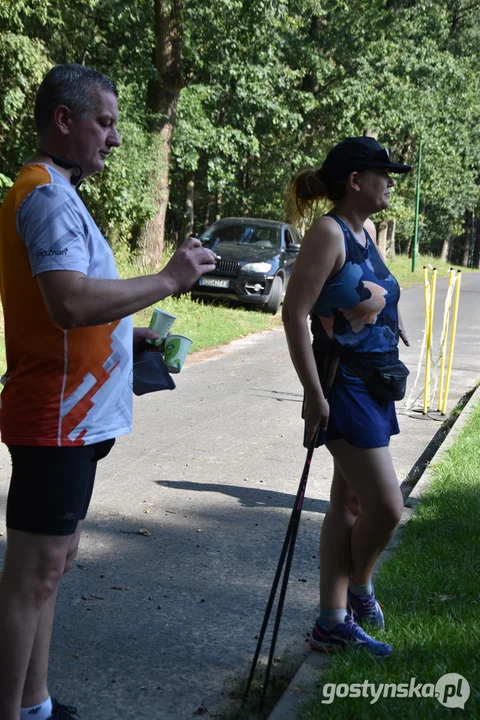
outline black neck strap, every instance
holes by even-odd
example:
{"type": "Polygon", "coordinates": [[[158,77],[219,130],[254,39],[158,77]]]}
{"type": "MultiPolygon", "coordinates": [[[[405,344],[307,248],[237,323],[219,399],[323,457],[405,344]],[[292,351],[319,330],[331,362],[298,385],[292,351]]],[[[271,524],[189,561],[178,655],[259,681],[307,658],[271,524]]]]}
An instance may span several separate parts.
{"type": "Polygon", "coordinates": [[[71,174],[70,182],[76,189],[79,185],[83,173],[83,169],[77,164],[55,155],[41,148],[37,148],[39,153],[48,157],[58,166],[68,170],[76,168],[80,172],[71,174]]]}

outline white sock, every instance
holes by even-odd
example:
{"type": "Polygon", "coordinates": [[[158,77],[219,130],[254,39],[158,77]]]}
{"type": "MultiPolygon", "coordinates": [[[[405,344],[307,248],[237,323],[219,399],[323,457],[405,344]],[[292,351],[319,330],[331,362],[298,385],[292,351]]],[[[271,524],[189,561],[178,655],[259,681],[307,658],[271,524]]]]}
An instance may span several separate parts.
{"type": "Polygon", "coordinates": [[[50,695],[43,703],[34,706],[21,709],[20,716],[20,720],[47,720],[51,717],[52,713],[52,701],[50,695]]]}
{"type": "Polygon", "coordinates": [[[346,609],[336,609],[320,610],[320,614],[319,618],[324,626],[327,630],[331,630],[336,627],[336,626],[345,622],[345,617],[347,613],[346,609]]]}
{"type": "Polygon", "coordinates": [[[373,586],[371,581],[365,584],[357,585],[350,578],[349,583],[349,590],[354,594],[359,597],[366,597],[373,592],[373,586]]]}

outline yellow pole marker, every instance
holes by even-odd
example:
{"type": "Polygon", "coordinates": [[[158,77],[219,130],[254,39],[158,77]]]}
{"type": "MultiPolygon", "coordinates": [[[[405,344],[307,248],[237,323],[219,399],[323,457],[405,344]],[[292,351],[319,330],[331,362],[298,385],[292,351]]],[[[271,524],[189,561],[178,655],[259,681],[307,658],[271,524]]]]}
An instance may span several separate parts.
{"type": "Polygon", "coordinates": [[[425,374],[424,383],[424,391],[423,414],[427,413],[428,406],[427,389],[429,382],[430,369],[429,338],[430,328],[429,324],[430,318],[430,286],[428,278],[428,270],[426,266],[423,267],[424,283],[424,292],[425,314],[425,332],[426,354],[425,374]]]}
{"type": "Polygon", "coordinates": [[[435,298],[436,287],[437,269],[433,267],[430,283],[430,307],[429,330],[429,346],[428,344],[430,365],[429,370],[429,380],[427,388],[427,405],[430,406],[431,398],[431,365],[432,361],[433,325],[435,298]]]}
{"type": "Polygon", "coordinates": [[[445,371],[446,349],[447,345],[452,295],[452,285],[455,285],[455,270],[452,268],[449,269],[449,276],[444,312],[440,350],[440,370],[439,385],[437,407],[437,411],[441,411],[443,404],[444,379],[445,371]]]}
{"type": "Polygon", "coordinates": [[[447,371],[443,406],[442,409],[442,414],[446,414],[446,409],[449,389],[451,374],[455,341],[460,290],[461,280],[461,271],[459,269],[456,275],[456,283],[454,301],[452,324],[447,371]]]}

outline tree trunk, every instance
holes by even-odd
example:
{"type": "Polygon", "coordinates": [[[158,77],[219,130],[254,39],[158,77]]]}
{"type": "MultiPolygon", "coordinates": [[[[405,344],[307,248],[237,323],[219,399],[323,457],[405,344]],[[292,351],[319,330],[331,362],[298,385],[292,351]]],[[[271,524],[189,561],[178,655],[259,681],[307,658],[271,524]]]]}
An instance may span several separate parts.
{"type": "Polygon", "coordinates": [[[247,162],[242,172],[242,182],[241,186],[243,191],[242,194],[242,216],[248,216],[249,200],[249,187],[250,183],[249,170],[251,159],[252,158],[248,157],[247,162]]]}
{"type": "Polygon", "coordinates": [[[472,235],[472,225],[473,217],[471,211],[465,211],[464,238],[463,261],[462,263],[464,267],[469,267],[470,261],[470,255],[472,235]]]}
{"type": "Polygon", "coordinates": [[[473,255],[473,268],[479,269],[480,265],[480,218],[477,217],[475,221],[475,241],[473,255]]]}
{"type": "Polygon", "coordinates": [[[395,236],[396,220],[394,219],[388,221],[388,225],[386,243],[386,258],[390,259],[395,258],[396,253],[395,246],[395,236]]]}
{"type": "Polygon", "coordinates": [[[216,211],[215,220],[217,220],[221,219],[223,210],[223,197],[221,192],[218,192],[216,198],[216,211]]]}
{"type": "Polygon", "coordinates": [[[214,216],[216,205],[216,197],[214,193],[208,193],[208,199],[205,214],[204,227],[205,231],[212,223],[214,216]]]}
{"type": "Polygon", "coordinates": [[[140,259],[145,266],[153,268],[160,268],[164,242],[165,220],[169,196],[169,164],[172,140],[176,117],[176,111],[179,94],[183,86],[181,74],[181,27],[180,20],[185,0],[154,0],[155,34],[155,46],[153,52],[153,63],[155,70],[155,77],[149,82],[147,90],[147,104],[151,117],[151,128],[155,137],[154,142],[154,154],[157,160],[158,174],[155,180],[154,201],[157,212],[141,231],[137,251],[140,259]]]}
{"type": "Polygon", "coordinates": [[[387,239],[388,223],[385,221],[380,221],[377,225],[377,245],[380,251],[384,257],[386,257],[387,243],[387,239]]]}
{"type": "Polygon", "coordinates": [[[194,202],[195,180],[195,173],[191,171],[187,174],[186,193],[185,212],[184,235],[185,239],[193,234],[194,220],[194,202]]]}
{"type": "Polygon", "coordinates": [[[449,260],[450,256],[451,246],[453,239],[451,235],[448,235],[446,239],[444,239],[442,246],[442,248],[440,258],[443,262],[447,262],[449,260]]]}

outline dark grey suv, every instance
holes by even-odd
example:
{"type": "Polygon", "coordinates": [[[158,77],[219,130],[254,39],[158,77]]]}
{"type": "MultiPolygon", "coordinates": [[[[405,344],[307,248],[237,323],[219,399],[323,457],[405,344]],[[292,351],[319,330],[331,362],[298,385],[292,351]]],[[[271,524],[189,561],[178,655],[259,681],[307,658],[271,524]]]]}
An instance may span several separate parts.
{"type": "Polygon", "coordinates": [[[215,271],[201,277],[191,289],[193,297],[223,298],[258,305],[267,312],[275,314],[278,310],[299,248],[300,239],[296,230],[289,224],[268,220],[244,218],[226,218],[213,223],[200,238],[203,244],[216,252],[218,259],[215,271]]]}

